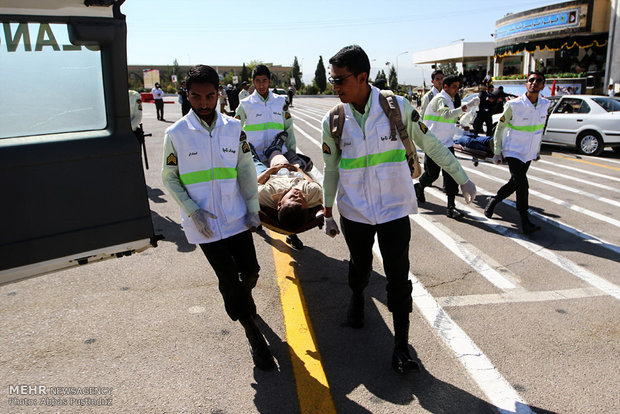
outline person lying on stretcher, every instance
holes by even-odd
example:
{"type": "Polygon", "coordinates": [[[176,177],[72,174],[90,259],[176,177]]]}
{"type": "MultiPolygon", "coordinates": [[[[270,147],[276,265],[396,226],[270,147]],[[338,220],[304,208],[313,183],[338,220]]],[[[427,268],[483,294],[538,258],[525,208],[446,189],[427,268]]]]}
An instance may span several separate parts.
{"type": "Polygon", "coordinates": [[[492,157],[493,153],[493,136],[479,136],[476,134],[467,132],[455,139],[455,143],[467,148],[480,151],[483,151],[490,154],[492,157]]]}
{"type": "MultiPolygon", "coordinates": [[[[309,209],[322,205],[323,199],[322,186],[302,170],[299,165],[292,165],[281,153],[283,140],[276,138],[272,144],[264,150],[264,154],[269,162],[269,168],[262,162],[251,145],[257,174],[259,203],[262,210],[272,209],[277,211],[277,220],[283,228],[291,229],[300,228],[313,218],[309,216],[309,209]]],[[[303,244],[296,235],[292,234],[287,237],[287,242],[297,249],[303,248],[303,244]]]]}

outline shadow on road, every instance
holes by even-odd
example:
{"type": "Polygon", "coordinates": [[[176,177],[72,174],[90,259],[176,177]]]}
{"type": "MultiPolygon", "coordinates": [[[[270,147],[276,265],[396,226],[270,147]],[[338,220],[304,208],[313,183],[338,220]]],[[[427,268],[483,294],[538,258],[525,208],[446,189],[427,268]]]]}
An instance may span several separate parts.
{"type": "MultiPolygon", "coordinates": [[[[306,371],[302,362],[285,341],[281,339],[261,320],[261,327],[278,361],[281,373],[265,373],[255,370],[255,404],[260,413],[283,412],[299,412],[302,407],[295,406],[285,407],[298,401],[290,396],[305,392],[321,395],[326,399],[332,398],[338,413],[363,413],[386,412],[385,402],[401,406],[419,405],[430,413],[498,413],[497,407],[462,389],[438,378],[429,371],[399,375],[392,370],[390,364],[393,345],[393,334],[380,313],[385,313],[387,298],[385,290],[385,278],[375,272],[371,274],[369,286],[366,290],[366,311],[365,326],[358,330],[345,326],[346,310],[350,293],[347,281],[348,261],[334,259],[308,246],[300,251],[295,251],[264,233],[264,238],[269,242],[276,242],[278,250],[288,252],[294,260],[295,277],[301,286],[328,382],[329,388],[321,384],[306,371]],[[296,380],[302,387],[296,387],[283,372],[293,372],[293,366],[297,371],[296,380]],[[279,395],[273,395],[274,388],[280,390],[279,395]]],[[[412,319],[412,336],[410,343],[415,343],[416,326],[421,323],[414,311],[412,319]]],[[[317,405],[308,412],[321,412],[321,404],[326,402],[315,396],[310,396],[311,401],[317,405]]],[[[549,411],[535,409],[539,413],[553,414],[549,411]]]]}

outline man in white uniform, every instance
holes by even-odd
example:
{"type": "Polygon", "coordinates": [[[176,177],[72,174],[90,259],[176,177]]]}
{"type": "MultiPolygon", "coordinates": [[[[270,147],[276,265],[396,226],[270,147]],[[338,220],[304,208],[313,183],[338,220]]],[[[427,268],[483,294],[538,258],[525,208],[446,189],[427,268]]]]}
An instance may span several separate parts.
{"type": "Polygon", "coordinates": [[[227,314],[233,321],[239,320],[245,330],[255,365],[260,369],[269,370],[275,367],[272,355],[266,342],[255,322],[256,308],[251,293],[257,282],[260,268],[258,263],[250,229],[254,229],[260,224],[256,174],[249,145],[246,140],[239,121],[216,111],[219,81],[218,73],[209,66],[200,65],[190,68],[186,81],[188,97],[192,108],[189,113],[167,129],[164,141],[164,156],[162,179],[171,196],[180,205],[183,229],[189,242],[199,245],[216,274],[227,314]]]}
{"type": "MultiPolygon", "coordinates": [[[[331,134],[329,111],[323,120],[324,196],[325,232],[334,238],[340,231],[331,213],[337,195],[341,226],[350,254],[348,280],[352,293],[347,316],[349,326],[360,329],[364,323],[364,290],[369,282],[373,259],[372,248],[376,235],[383,260],[387,283],[387,306],[393,316],[395,340],[392,356],[392,368],[401,373],[421,368],[418,362],[410,355],[408,342],[409,326],[409,314],[412,310],[412,285],[409,279],[409,245],[411,234],[410,214],[418,213],[414,188],[410,170],[406,160],[406,151],[399,134],[392,136],[389,120],[379,102],[380,91],[368,83],[370,62],[365,52],[357,45],[345,47],[330,59],[330,81],[344,106],[345,119],[338,145],[331,134]]],[[[403,97],[395,97],[409,137],[443,168],[452,174],[461,187],[467,203],[471,201],[475,195],[475,187],[453,155],[419,120],[419,115],[403,97]]]]}

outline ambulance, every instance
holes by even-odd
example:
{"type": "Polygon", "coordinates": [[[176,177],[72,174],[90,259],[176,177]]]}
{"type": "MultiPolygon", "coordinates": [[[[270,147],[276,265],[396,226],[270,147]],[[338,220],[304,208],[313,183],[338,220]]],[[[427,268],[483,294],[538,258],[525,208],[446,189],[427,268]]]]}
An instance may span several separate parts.
{"type": "Polygon", "coordinates": [[[3,0],[0,5],[0,146],[0,284],[12,282],[44,273],[101,260],[126,256],[156,246],[158,237],[154,232],[138,141],[130,127],[126,46],[126,22],[120,8],[124,0],[3,0]]]}

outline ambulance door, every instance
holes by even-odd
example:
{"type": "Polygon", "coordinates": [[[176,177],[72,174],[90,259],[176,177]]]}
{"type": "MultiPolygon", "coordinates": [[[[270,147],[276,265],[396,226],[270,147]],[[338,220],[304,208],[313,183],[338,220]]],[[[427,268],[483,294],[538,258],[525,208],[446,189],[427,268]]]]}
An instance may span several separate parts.
{"type": "Polygon", "coordinates": [[[156,244],[137,139],[130,128],[128,98],[125,18],[120,11],[121,1],[52,0],[43,2],[5,0],[0,6],[0,168],[0,284],[67,267],[85,264],[97,260],[119,257],[141,251],[156,244]]]}

